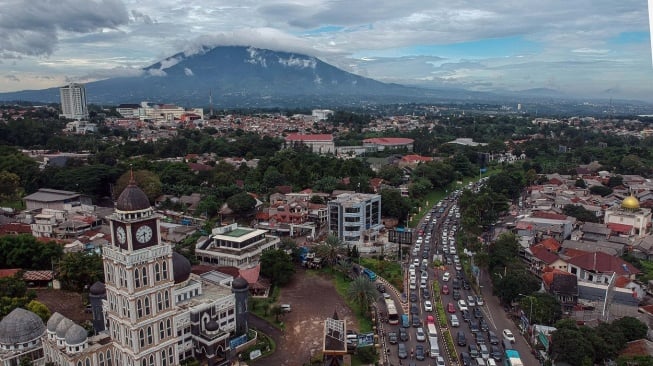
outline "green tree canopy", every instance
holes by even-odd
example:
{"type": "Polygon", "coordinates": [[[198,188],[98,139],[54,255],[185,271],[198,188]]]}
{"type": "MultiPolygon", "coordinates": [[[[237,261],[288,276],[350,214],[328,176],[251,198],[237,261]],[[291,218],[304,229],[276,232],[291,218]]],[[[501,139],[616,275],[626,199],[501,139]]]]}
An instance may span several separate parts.
{"type": "Polygon", "coordinates": [[[281,249],[276,249],[272,250],[268,250],[262,253],[261,258],[261,274],[270,279],[273,286],[282,286],[288,283],[292,278],[295,272],[295,268],[292,262],[291,256],[281,249]]]}
{"type": "Polygon", "coordinates": [[[44,243],[39,241],[30,234],[23,234],[21,235],[8,235],[0,237],[0,268],[16,268],[40,270],[48,270],[52,268],[52,264],[62,256],[63,252],[63,248],[59,245],[53,242],[44,243]]]}
{"type": "Polygon", "coordinates": [[[66,253],[59,263],[58,268],[59,273],[58,277],[61,282],[63,287],[74,291],[81,292],[97,281],[104,281],[104,276],[102,258],[99,254],[91,253],[78,252],[76,253],[66,253]]]}
{"type": "Polygon", "coordinates": [[[236,214],[240,215],[244,215],[250,213],[254,208],[256,204],[256,200],[252,196],[246,192],[242,192],[227,198],[227,204],[236,214]]]}

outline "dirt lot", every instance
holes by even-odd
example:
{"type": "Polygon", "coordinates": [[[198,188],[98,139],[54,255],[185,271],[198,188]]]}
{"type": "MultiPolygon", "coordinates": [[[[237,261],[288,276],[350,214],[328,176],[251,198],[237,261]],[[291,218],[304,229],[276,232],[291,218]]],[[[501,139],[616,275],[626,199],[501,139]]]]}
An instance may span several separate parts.
{"type": "Polygon", "coordinates": [[[52,313],[58,312],[81,325],[86,321],[91,319],[91,314],[84,312],[85,307],[82,300],[82,295],[77,293],[59,290],[47,289],[35,289],[37,296],[36,300],[45,304],[52,313]]]}
{"type": "Polygon", "coordinates": [[[295,366],[307,363],[312,356],[321,351],[322,346],[325,318],[333,316],[335,310],[340,319],[347,319],[347,329],[359,330],[358,325],[352,312],[346,305],[335,289],[331,280],[314,272],[300,270],[294,277],[293,282],[281,290],[279,302],[283,304],[291,304],[292,312],[285,315],[283,320],[286,325],[285,332],[277,344],[277,350],[274,355],[265,358],[262,362],[267,365],[276,365],[295,366]]]}

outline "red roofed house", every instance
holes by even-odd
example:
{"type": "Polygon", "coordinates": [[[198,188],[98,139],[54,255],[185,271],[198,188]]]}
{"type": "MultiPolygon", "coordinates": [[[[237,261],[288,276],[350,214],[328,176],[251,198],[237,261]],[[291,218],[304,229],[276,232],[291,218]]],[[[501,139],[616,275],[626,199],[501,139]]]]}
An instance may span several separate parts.
{"type": "Polygon", "coordinates": [[[579,292],[577,278],[573,275],[563,270],[554,269],[544,272],[542,276],[542,279],[545,290],[552,295],[555,296],[561,305],[563,311],[568,312],[572,310],[577,303],[579,292]]]}
{"type": "Polygon", "coordinates": [[[402,168],[406,166],[413,167],[423,162],[429,162],[433,160],[433,158],[431,157],[427,157],[415,154],[408,154],[410,155],[405,155],[403,156],[398,164],[398,166],[402,168]]]}
{"type": "Polygon", "coordinates": [[[285,147],[288,148],[299,145],[306,145],[314,152],[320,154],[326,154],[335,153],[335,145],[332,134],[289,134],[285,139],[285,147]]]}
{"type": "Polygon", "coordinates": [[[539,277],[541,277],[545,269],[549,268],[567,271],[567,262],[560,258],[556,253],[549,250],[542,244],[537,244],[527,249],[526,253],[526,257],[530,262],[529,270],[539,277]]]}
{"type": "Polygon", "coordinates": [[[633,280],[640,271],[631,264],[617,257],[601,252],[594,252],[577,256],[569,259],[567,271],[575,276],[580,280],[597,283],[608,284],[614,272],[619,276],[625,276],[633,280]]]}
{"type": "Polygon", "coordinates": [[[382,151],[388,149],[405,149],[410,152],[414,151],[413,150],[413,146],[414,140],[407,138],[384,137],[382,138],[369,138],[363,140],[363,146],[369,151],[382,151]]]}

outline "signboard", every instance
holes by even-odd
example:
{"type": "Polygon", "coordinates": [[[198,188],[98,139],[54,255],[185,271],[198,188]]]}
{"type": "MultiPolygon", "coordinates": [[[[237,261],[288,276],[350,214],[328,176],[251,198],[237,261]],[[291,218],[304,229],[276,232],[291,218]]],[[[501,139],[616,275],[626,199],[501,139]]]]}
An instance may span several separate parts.
{"type": "Polygon", "coordinates": [[[373,331],[368,333],[362,333],[358,335],[358,347],[362,347],[369,346],[374,344],[374,335],[373,331]]]}
{"type": "Polygon", "coordinates": [[[413,240],[412,235],[412,231],[409,229],[399,228],[401,229],[395,229],[389,230],[388,234],[388,238],[389,242],[400,244],[412,244],[413,240]]]}
{"type": "Polygon", "coordinates": [[[260,349],[255,349],[257,350],[251,351],[249,356],[250,360],[254,360],[262,355],[262,353],[260,349]]]}
{"type": "Polygon", "coordinates": [[[239,346],[247,342],[247,336],[248,335],[244,334],[243,335],[236,337],[230,340],[230,349],[234,350],[235,349],[239,346]]]}

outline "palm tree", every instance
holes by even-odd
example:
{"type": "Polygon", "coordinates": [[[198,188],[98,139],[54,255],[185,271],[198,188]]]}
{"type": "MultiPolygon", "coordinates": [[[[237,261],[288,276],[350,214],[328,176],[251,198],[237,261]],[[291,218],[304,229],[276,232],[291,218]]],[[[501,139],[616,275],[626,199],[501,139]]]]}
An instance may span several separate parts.
{"type": "Polygon", "coordinates": [[[349,286],[347,292],[348,297],[354,302],[359,309],[360,313],[364,313],[368,308],[376,299],[378,295],[377,291],[373,283],[369,279],[364,276],[359,276],[352,281],[349,286]]]}
{"type": "Polygon", "coordinates": [[[336,263],[338,256],[343,252],[344,248],[344,243],[337,236],[333,235],[329,235],[324,242],[317,246],[316,252],[319,257],[323,258],[325,262],[332,266],[336,263]]]}

